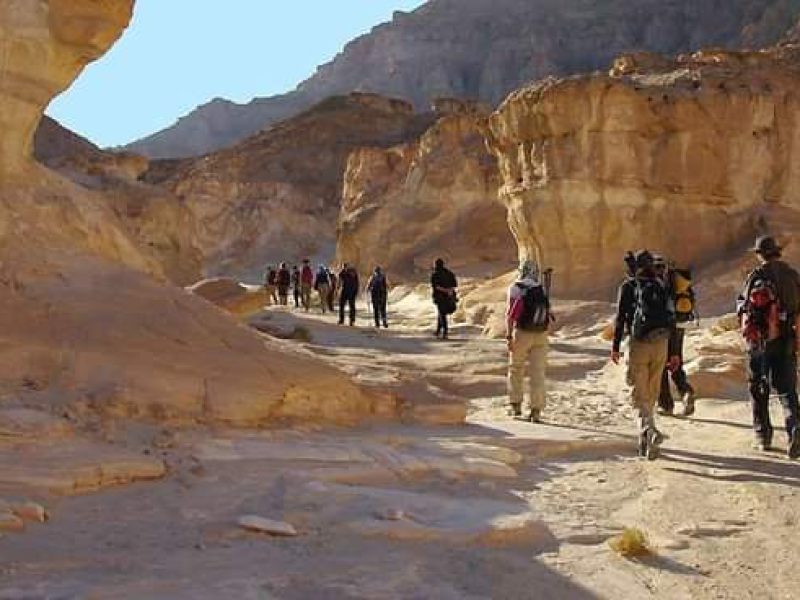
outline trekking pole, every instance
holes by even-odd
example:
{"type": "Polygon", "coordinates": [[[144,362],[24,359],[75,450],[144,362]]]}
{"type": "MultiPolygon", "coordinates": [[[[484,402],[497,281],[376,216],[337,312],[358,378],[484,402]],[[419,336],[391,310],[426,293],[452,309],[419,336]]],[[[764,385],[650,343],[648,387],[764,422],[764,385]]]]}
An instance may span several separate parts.
{"type": "Polygon", "coordinates": [[[545,291],[549,297],[552,287],[552,282],[554,269],[550,267],[550,268],[545,269],[544,274],[543,272],[544,278],[543,282],[545,291]]]}

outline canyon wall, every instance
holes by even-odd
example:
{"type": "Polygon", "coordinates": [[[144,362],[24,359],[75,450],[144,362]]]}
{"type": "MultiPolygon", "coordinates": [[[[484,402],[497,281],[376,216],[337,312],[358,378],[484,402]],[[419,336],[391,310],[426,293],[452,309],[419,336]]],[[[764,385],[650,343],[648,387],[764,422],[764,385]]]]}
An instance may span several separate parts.
{"type": "Polygon", "coordinates": [[[487,149],[483,135],[489,110],[474,104],[455,100],[439,100],[435,105],[438,121],[417,140],[390,148],[361,148],[350,154],[345,175],[343,199],[339,220],[337,260],[351,262],[363,273],[367,273],[376,265],[382,265],[393,281],[417,280],[426,276],[435,258],[442,256],[459,274],[481,276],[501,273],[512,269],[517,252],[508,229],[505,209],[497,200],[499,176],[495,159],[487,149]]]}
{"type": "MultiPolygon", "coordinates": [[[[254,425],[291,417],[347,422],[379,414],[393,416],[392,399],[377,400],[354,385],[346,375],[282,343],[261,337],[204,300],[165,283],[168,268],[141,235],[134,235],[121,215],[115,193],[78,184],[33,160],[33,138],[43,110],[53,96],[68,86],[86,64],[100,56],[122,34],[130,18],[134,0],[53,0],[30,2],[0,1],[0,42],[5,60],[0,65],[0,298],[0,392],[3,402],[80,418],[133,417],[184,422],[201,421],[254,425]]],[[[121,181],[139,169],[133,164],[112,175],[121,181]]],[[[57,147],[47,159],[58,160],[57,147]]]]}
{"type": "Polygon", "coordinates": [[[609,74],[546,80],[514,92],[489,119],[493,145],[502,175],[501,197],[509,208],[509,220],[522,256],[537,258],[556,269],[558,293],[605,297],[621,276],[624,251],[644,247],[660,250],[682,263],[707,264],[751,243],[754,233],[769,230],[792,238],[797,221],[800,135],[796,120],[800,110],[800,51],[789,45],[762,52],[746,53],[706,51],[672,61],[642,53],[618,58],[609,74]]]}
{"type": "Polygon", "coordinates": [[[362,90],[406,99],[420,109],[427,109],[434,98],[447,96],[479,100],[495,105],[519,86],[546,76],[582,73],[605,67],[618,53],[643,50],[671,55],[710,46],[759,48],[777,42],[800,16],[800,0],[610,0],[592,3],[585,0],[430,0],[411,13],[396,12],[392,21],[375,27],[371,32],[348,43],[339,55],[291,92],[269,98],[257,98],[244,105],[216,98],[181,119],[173,126],[128,146],[131,151],[158,158],[194,156],[230,146],[275,122],[287,119],[328,97],[362,90]]]}
{"type": "Polygon", "coordinates": [[[197,225],[195,243],[201,250],[206,273],[212,277],[219,274],[260,281],[266,264],[287,261],[297,263],[304,257],[326,261],[334,255],[336,225],[341,203],[343,178],[349,153],[360,146],[388,147],[418,136],[431,122],[431,115],[417,115],[409,103],[369,94],[352,94],[348,96],[330,98],[302,114],[273,127],[229,149],[180,165],[161,183],[192,213],[197,225]]]}

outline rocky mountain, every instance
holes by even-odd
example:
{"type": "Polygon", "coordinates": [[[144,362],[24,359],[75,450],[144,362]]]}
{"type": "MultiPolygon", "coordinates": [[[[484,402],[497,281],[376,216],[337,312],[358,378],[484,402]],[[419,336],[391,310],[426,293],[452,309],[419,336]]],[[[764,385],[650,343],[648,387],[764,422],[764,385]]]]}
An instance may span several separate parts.
{"type": "Polygon", "coordinates": [[[332,97],[293,118],[283,122],[231,148],[193,161],[162,166],[162,184],[192,213],[197,225],[195,243],[202,251],[206,274],[260,279],[266,262],[297,261],[305,256],[328,261],[334,254],[336,225],[341,203],[343,178],[349,154],[362,146],[389,147],[419,136],[432,122],[432,115],[415,113],[412,106],[405,102],[375,95],[354,93],[347,96],[332,97]]]}
{"type": "Polygon", "coordinates": [[[169,128],[128,146],[129,150],[156,158],[200,155],[238,142],[272,123],[294,115],[327,97],[357,91],[368,91],[407,99],[419,109],[428,107],[436,97],[455,97],[480,100],[495,105],[517,87],[545,76],[573,74],[604,68],[619,53],[644,50],[672,55],[709,46],[760,47],[776,42],[796,22],[800,7],[800,0],[610,0],[602,2],[587,0],[432,0],[412,13],[397,12],[392,21],[349,43],[342,53],[290,93],[241,105],[218,98],[194,111],[169,128]]]}
{"type": "Polygon", "coordinates": [[[441,100],[436,103],[437,122],[418,139],[390,148],[361,148],[351,154],[347,164],[337,238],[337,255],[339,260],[355,264],[362,273],[367,273],[377,264],[382,265],[394,282],[424,280],[435,258],[441,256],[462,275],[484,276],[503,273],[514,267],[517,251],[508,227],[505,208],[498,200],[499,174],[495,158],[487,149],[484,137],[488,108],[455,100],[441,100]]]}
{"type": "MultiPolygon", "coordinates": [[[[491,138],[502,176],[501,196],[509,210],[509,221],[522,255],[536,258],[556,268],[560,294],[607,297],[621,276],[623,252],[645,246],[658,249],[684,264],[709,265],[716,260],[741,253],[757,233],[769,231],[782,237],[785,244],[795,238],[800,216],[796,190],[800,181],[797,114],[800,83],[800,46],[786,45],[760,52],[704,51],[670,60],[646,54],[619,57],[610,73],[541,81],[513,93],[490,118],[491,138]]],[[[794,244],[788,246],[797,259],[800,249],[794,244]]]]}

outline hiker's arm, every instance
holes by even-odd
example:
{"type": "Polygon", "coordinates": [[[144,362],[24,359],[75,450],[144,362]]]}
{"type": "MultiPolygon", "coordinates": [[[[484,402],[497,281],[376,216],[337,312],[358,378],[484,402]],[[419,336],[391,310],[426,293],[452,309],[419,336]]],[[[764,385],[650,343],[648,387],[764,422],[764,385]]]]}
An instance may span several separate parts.
{"type": "Polygon", "coordinates": [[[628,320],[628,316],[633,304],[633,291],[631,286],[627,284],[623,284],[620,288],[618,298],[613,340],[612,349],[612,359],[615,363],[619,362],[620,354],[620,346],[628,320]]]}
{"type": "Polygon", "coordinates": [[[519,298],[514,299],[507,311],[506,318],[506,340],[508,341],[510,349],[513,340],[514,328],[522,312],[524,300],[520,296],[519,298]]]}

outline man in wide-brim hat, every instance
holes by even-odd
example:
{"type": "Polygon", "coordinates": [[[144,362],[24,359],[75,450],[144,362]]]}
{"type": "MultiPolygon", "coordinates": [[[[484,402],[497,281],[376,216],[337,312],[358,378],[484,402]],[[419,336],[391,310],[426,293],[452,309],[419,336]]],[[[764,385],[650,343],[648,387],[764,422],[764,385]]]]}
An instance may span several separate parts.
{"type": "Polygon", "coordinates": [[[760,265],[749,274],[737,303],[738,312],[743,322],[743,330],[748,346],[748,377],[752,406],[755,447],[764,451],[771,449],[773,431],[769,411],[769,396],[771,387],[777,392],[784,410],[786,432],[788,437],[787,455],[791,458],[800,457],[800,431],[797,383],[798,326],[800,322],[800,274],[781,259],[783,249],[771,235],[759,236],[752,249],[759,258],[760,265]],[[767,302],[756,301],[756,294],[761,298],[768,298],[767,302]]]}

